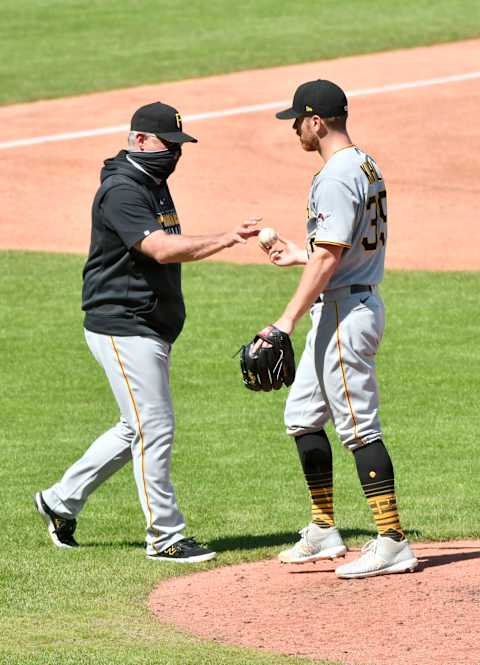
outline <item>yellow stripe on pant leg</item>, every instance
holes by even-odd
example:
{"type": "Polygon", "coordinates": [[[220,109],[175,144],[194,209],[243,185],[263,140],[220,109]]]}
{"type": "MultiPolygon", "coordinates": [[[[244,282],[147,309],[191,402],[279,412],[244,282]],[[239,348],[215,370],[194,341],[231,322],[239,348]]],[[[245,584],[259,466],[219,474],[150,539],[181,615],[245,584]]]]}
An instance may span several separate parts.
{"type": "MultiPolygon", "coordinates": [[[[138,428],[141,445],[141,472],[144,490],[144,493],[150,521],[149,528],[153,530],[158,534],[158,532],[153,525],[153,515],[148,495],[145,474],[144,451],[145,446],[144,443],[144,438],[143,429],[141,424],[139,410],[125,370],[124,366],[120,357],[119,350],[112,335],[110,339],[120,367],[127,386],[134,410],[138,428]]],[[[152,542],[152,545],[157,552],[159,551],[152,542]]]]}
{"type": "Polygon", "coordinates": [[[335,302],[336,314],[336,341],[339,358],[339,361],[342,375],[342,379],[345,393],[349,409],[353,423],[354,433],[355,439],[358,440],[357,420],[353,410],[352,404],[347,385],[345,368],[344,364],[341,350],[340,333],[340,321],[338,304],[339,303],[335,302]]]}

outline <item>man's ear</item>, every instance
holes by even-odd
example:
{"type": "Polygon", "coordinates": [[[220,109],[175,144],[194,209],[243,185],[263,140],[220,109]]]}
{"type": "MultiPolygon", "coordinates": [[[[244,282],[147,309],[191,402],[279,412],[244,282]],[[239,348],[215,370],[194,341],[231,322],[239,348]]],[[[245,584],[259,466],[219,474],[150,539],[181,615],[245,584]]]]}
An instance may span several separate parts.
{"type": "Polygon", "coordinates": [[[143,147],[146,139],[146,135],[143,133],[139,132],[136,136],[136,143],[139,149],[142,150],[145,148],[143,147]]]}
{"type": "Polygon", "coordinates": [[[315,132],[317,133],[320,138],[322,138],[328,133],[328,129],[326,125],[320,116],[316,115],[315,114],[312,118],[313,123],[315,132]]]}

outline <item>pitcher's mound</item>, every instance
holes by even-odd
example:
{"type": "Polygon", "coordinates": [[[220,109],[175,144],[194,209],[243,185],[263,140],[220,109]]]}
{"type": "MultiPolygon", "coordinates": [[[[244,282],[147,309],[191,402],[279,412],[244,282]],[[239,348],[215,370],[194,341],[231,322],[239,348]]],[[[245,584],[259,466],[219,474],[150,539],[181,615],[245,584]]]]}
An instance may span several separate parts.
{"type": "MultiPolygon", "coordinates": [[[[150,607],[162,622],[172,623],[199,636],[220,642],[353,665],[474,665],[480,662],[480,541],[456,541],[448,543],[417,544],[413,548],[420,562],[416,572],[376,577],[362,580],[339,580],[334,573],[335,564],[329,561],[300,565],[282,565],[273,560],[220,568],[168,580],[155,589],[150,598],[150,607]]],[[[340,563],[358,556],[358,550],[352,550],[340,563]]]]}

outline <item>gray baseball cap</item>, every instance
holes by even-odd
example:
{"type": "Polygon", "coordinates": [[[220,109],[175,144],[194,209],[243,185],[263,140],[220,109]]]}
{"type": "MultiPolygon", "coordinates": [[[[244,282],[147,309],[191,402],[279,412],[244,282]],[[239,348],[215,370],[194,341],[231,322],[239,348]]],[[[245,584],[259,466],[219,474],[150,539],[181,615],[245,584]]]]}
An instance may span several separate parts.
{"type": "Polygon", "coordinates": [[[336,84],[327,80],[319,79],[301,84],[295,92],[291,108],[289,108],[276,114],[276,117],[280,119],[292,119],[304,116],[318,115],[322,118],[348,116],[348,104],[346,96],[343,90],[336,84]]]}

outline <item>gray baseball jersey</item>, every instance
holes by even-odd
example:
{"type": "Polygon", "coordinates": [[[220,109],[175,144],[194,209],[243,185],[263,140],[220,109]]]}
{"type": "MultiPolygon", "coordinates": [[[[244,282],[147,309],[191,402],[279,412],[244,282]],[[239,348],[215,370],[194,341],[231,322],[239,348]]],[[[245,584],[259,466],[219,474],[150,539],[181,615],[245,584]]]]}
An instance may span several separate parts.
{"type": "Polygon", "coordinates": [[[323,429],[327,421],[332,418],[337,432],[344,445],[353,450],[382,436],[378,414],[379,397],[375,369],[375,357],[384,331],[384,307],[377,288],[383,277],[387,227],[386,189],[380,170],[373,159],[352,145],[335,153],[313,180],[308,202],[307,251],[309,256],[322,244],[340,246],[344,248],[338,265],[325,290],[311,310],[312,327],[287,400],[285,418],[288,433],[294,436],[323,429]]]}
{"type": "Polygon", "coordinates": [[[356,147],[352,146],[341,150],[334,154],[319,173],[314,177],[309,197],[308,210],[309,217],[307,225],[308,241],[307,251],[311,252],[317,244],[326,243],[345,247],[338,267],[328,285],[328,289],[354,284],[379,284],[383,278],[386,238],[387,240],[387,207],[385,186],[379,169],[374,160],[356,147]]]}

